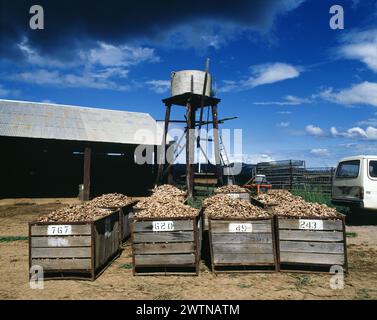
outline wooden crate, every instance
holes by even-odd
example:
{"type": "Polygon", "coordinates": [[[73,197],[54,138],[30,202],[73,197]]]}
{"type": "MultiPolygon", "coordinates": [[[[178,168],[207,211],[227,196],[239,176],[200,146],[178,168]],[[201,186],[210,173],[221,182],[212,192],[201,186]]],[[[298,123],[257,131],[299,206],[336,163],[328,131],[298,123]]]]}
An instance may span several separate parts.
{"type": "Polygon", "coordinates": [[[222,192],[224,193],[215,193],[218,194],[225,194],[231,197],[242,200],[249,202],[250,202],[250,193],[248,192],[236,192],[228,193],[222,192]]]}
{"type": "Polygon", "coordinates": [[[155,275],[159,274],[166,275],[198,275],[201,252],[202,232],[202,212],[198,216],[193,218],[141,219],[134,218],[132,225],[132,239],[133,275],[155,275]],[[169,226],[168,231],[155,231],[162,228],[162,222],[169,226]]]}
{"type": "Polygon", "coordinates": [[[45,279],[76,279],[95,280],[120,253],[120,218],[119,209],[104,217],[94,221],[74,222],[33,222],[29,223],[29,268],[37,265],[43,267],[45,279]]]}
{"type": "Polygon", "coordinates": [[[256,272],[277,271],[277,259],[275,237],[275,227],[274,216],[262,218],[232,219],[217,219],[209,218],[209,240],[210,246],[212,271],[215,273],[222,272],[256,272]]]}
{"type": "Polygon", "coordinates": [[[345,274],[348,270],[346,241],[345,216],[341,215],[339,219],[323,218],[308,218],[310,217],[293,218],[280,216],[276,217],[277,242],[279,265],[280,271],[295,271],[300,272],[304,271],[313,272],[329,272],[332,265],[341,265],[345,274]]]}

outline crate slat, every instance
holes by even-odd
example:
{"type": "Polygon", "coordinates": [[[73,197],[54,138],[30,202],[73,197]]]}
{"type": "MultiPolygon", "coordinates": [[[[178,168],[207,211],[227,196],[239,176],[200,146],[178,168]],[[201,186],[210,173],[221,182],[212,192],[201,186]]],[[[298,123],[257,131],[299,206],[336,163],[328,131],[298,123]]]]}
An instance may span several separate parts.
{"type": "Polygon", "coordinates": [[[195,247],[193,242],[189,243],[162,243],[158,244],[150,243],[145,243],[135,244],[134,246],[134,250],[135,254],[153,254],[180,253],[194,253],[195,251],[195,247]]]}
{"type": "MultiPolygon", "coordinates": [[[[191,220],[177,220],[172,222],[174,222],[174,232],[177,231],[193,231],[193,224],[191,220]]],[[[153,232],[153,221],[140,221],[136,224],[135,225],[134,232],[153,232]]]]}
{"type": "Polygon", "coordinates": [[[309,242],[289,241],[280,241],[280,251],[296,252],[315,253],[344,253],[344,247],[343,243],[335,243],[329,242],[331,243],[321,242],[309,242]]]}
{"type": "Polygon", "coordinates": [[[56,224],[63,225],[71,225],[72,230],[71,235],[91,235],[91,225],[89,224],[81,224],[83,225],[77,224],[71,224],[69,222],[65,223],[53,223],[46,225],[32,225],[31,228],[31,234],[34,236],[48,236],[47,232],[48,228],[48,225],[58,225],[56,224]]]}
{"type": "Polygon", "coordinates": [[[250,253],[248,254],[235,254],[231,253],[227,254],[220,253],[214,255],[214,263],[217,264],[221,264],[225,263],[231,265],[237,265],[264,264],[274,264],[274,255],[271,249],[271,253],[259,254],[250,253]]]}
{"type": "Polygon", "coordinates": [[[91,244],[91,237],[89,236],[76,236],[54,237],[39,237],[41,236],[34,237],[34,235],[31,239],[31,245],[33,248],[46,247],[83,247],[90,246],[91,244]]]}
{"type": "Polygon", "coordinates": [[[308,253],[286,252],[280,252],[280,263],[298,263],[318,265],[342,265],[345,263],[344,254],[330,254],[308,253]]]}
{"type": "Polygon", "coordinates": [[[31,255],[32,259],[37,258],[89,258],[90,260],[91,254],[91,248],[89,247],[78,247],[72,248],[66,247],[68,248],[32,248],[31,251],[31,255]]]}
{"type": "Polygon", "coordinates": [[[58,271],[63,270],[61,271],[78,270],[88,270],[88,272],[91,268],[91,259],[31,259],[32,265],[37,265],[42,266],[44,270],[52,271],[58,271]]]}
{"type": "MultiPolygon", "coordinates": [[[[271,232],[271,223],[268,219],[263,221],[254,221],[256,222],[249,221],[249,222],[252,226],[252,233],[266,233],[271,232]]],[[[211,230],[212,234],[221,233],[228,233],[229,231],[229,223],[245,223],[245,221],[239,221],[235,220],[235,221],[228,222],[230,221],[216,221],[216,223],[212,223],[211,230]]]]}
{"type": "Polygon", "coordinates": [[[342,232],[334,231],[320,231],[294,230],[280,230],[279,232],[279,236],[280,240],[292,240],[315,241],[342,241],[343,239],[343,234],[342,232]]]}
{"type": "Polygon", "coordinates": [[[134,243],[153,242],[187,242],[194,241],[194,233],[189,231],[188,232],[182,231],[180,232],[158,232],[152,233],[148,232],[144,233],[134,233],[134,240],[133,238],[134,243]]]}
{"type": "MultiPolygon", "coordinates": [[[[323,225],[323,229],[324,231],[329,230],[335,230],[342,231],[343,229],[342,221],[340,220],[322,220],[323,225]]],[[[299,229],[299,220],[297,219],[284,219],[280,218],[279,221],[279,229],[299,229]]],[[[320,220],[322,219],[317,219],[320,220]]]]}
{"type": "Polygon", "coordinates": [[[195,258],[195,254],[164,254],[148,255],[145,254],[141,255],[135,255],[135,261],[136,265],[140,266],[155,265],[157,266],[162,265],[194,265],[196,261],[195,258]]]}
{"type": "Polygon", "coordinates": [[[213,246],[213,250],[214,254],[228,253],[237,254],[244,254],[252,252],[258,254],[270,253],[273,252],[273,247],[272,243],[268,244],[244,244],[241,246],[238,244],[222,244],[214,243],[213,246]]]}
{"type": "Polygon", "coordinates": [[[229,243],[238,244],[242,244],[265,243],[272,243],[272,234],[270,233],[260,233],[256,234],[250,233],[237,234],[231,233],[223,233],[219,234],[213,234],[212,237],[212,241],[214,244],[217,243],[222,243],[231,244],[229,243]]]}

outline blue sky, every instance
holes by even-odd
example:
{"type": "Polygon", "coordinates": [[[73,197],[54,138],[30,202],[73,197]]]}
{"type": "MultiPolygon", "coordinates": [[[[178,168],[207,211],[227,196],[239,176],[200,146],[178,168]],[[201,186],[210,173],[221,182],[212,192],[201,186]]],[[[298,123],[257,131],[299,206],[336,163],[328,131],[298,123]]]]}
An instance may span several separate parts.
{"type": "MultiPolygon", "coordinates": [[[[171,71],[185,69],[203,69],[207,56],[211,59],[210,72],[214,76],[221,102],[219,106],[220,117],[239,116],[237,120],[226,123],[223,128],[243,128],[243,144],[244,160],[251,163],[261,161],[291,159],[305,159],[308,166],[332,166],[341,157],[358,154],[377,154],[377,22],[377,1],[343,0],[335,3],[343,6],[345,14],[343,30],[332,30],[329,25],[331,1],[304,0],[270,1],[251,1],[230,13],[226,5],[208,13],[193,12],[183,21],[177,19],[170,24],[145,25],[151,32],[144,32],[142,24],[123,37],[121,29],[116,37],[100,31],[104,21],[97,20],[95,28],[85,27],[85,16],[79,30],[89,30],[75,37],[78,32],[69,21],[59,26],[53,25],[55,36],[34,36],[39,30],[31,31],[20,27],[13,33],[2,28],[0,40],[6,39],[6,46],[0,47],[0,98],[33,101],[48,101],[56,103],[144,112],[149,112],[155,119],[164,119],[164,107],[160,100],[169,96],[169,77],[171,71]],[[56,50],[50,50],[46,44],[50,38],[61,43],[53,43],[56,50]]],[[[50,11],[45,8],[45,27],[48,33],[50,21],[48,17],[50,11]]],[[[24,8],[9,8],[15,16],[26,14],[16,11],[24,8]]],[[[173,116],[177,119],[183,115],[178,106],[173,116]]],[[[8,6],[2,1],[0,8],[6,12],[8,6]]],[[[141,12],[137,19],[148,21],[141,12]]],[[[141,1],[148,11],[149,1],[141,1]]],[[[124,11],[124,20],[131,13],[124,11]]]]}

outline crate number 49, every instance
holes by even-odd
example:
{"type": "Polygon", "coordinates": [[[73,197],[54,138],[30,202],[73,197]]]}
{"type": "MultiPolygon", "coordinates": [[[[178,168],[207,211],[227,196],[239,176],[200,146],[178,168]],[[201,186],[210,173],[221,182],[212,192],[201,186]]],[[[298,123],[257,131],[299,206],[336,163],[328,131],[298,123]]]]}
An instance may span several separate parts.
{"type": "Polygon", "coordinates": [[[174,231],[174,222],[172,221],[153,221],[153,231],[174,231]]]}
{"type": "Polygon", "coordinates": [[[229,226],[229,232],[239,232],[244,233],[242,232],[251,233],[252,231],[252,224],[250,223],[230,223],[229,226]]]}
{"type": "Polygon", "coordinates": [[[49,225],[47,231],[47,235],[71,235],[72,233],[72,226],[70,225],[49,225]]]}

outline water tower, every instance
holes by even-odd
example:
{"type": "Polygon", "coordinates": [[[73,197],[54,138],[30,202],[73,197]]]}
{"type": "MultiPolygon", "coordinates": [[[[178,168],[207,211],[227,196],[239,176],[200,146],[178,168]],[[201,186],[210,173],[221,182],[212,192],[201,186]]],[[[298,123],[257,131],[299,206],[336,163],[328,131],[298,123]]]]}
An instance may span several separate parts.
{"type": "MultiPolygon", "coordinates": [[[[194,188],[194,157],[196,148],[200,148],[204,155],[204,151],[200,144],[202,139],[199,135],[195,142],[190,136],[190,129],[201,129],[203,125],[212,124],[214,132],[212,141],[214,145],[214,151],[216,166],[216,173],[218,184],[223,185],[223,176],[221,163],[220,140],[218,130],[219,124],[228,119],[219,120],[217,109],[220,99],[213,96],[212,83],[212,78],[208,71],[209,60],[207,60],[205,71],[195,70],[187,70],[172,72],[171,77],[171,97],[162,100],[165,105],[166,109],[164,124],[164,133],[162,145],[166,147],[166,140],[167,134],[169,127],[169,123],[186,123],[185,131],[186,141],[186,175],[187,197],[192,199],[194,188]],[[171,120],[170,117],[172,105],[186,108],[186,116],[185,120],[171,120]],[[203,120],[204,111],[207,107],[207,114],[210,114],[211,119],[203,120]],[[199,112],[199,117],[196,116],[199,112]]],[[[163,159],[160,163],[157,177],[157,181],[161,180],[164,174],[164,163],[166,163],[166,148],[165,148],[162,154],[163,159]]],[[[206,154],[205,157],[208,161],[206,154]]]]}

